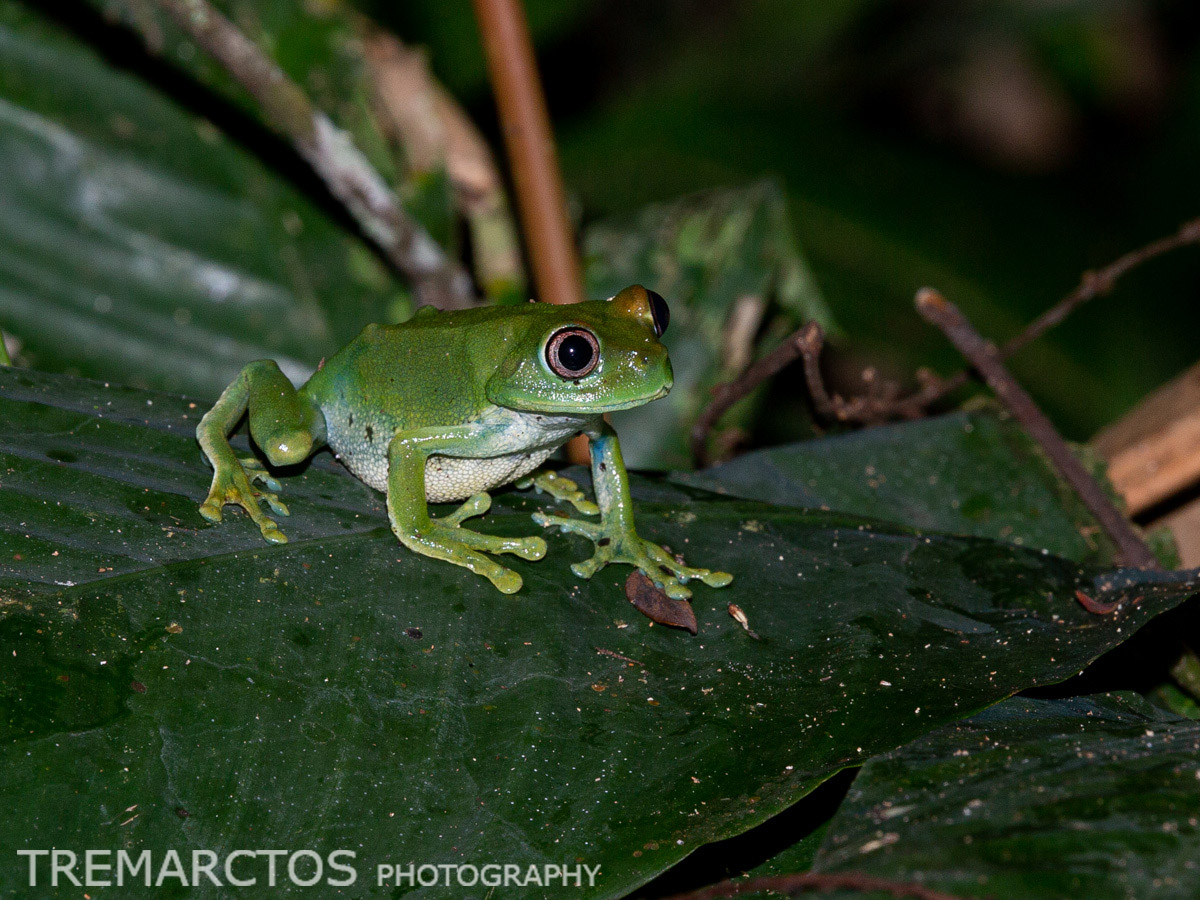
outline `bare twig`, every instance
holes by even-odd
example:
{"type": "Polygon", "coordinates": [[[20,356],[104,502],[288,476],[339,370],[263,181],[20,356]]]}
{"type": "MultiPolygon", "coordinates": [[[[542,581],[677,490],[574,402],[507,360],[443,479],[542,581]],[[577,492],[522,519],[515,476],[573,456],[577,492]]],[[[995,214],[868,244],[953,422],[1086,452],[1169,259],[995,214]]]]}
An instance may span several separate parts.
{"type": "Polygon", "coordinates": [[[824,334],[818,322],[809,322],[792,334],[769,354],[750,366],[737,379],[712,388],[712,398],[693,426],[689,437],[693,460],[698,467],[707,466],[711,461],[708,446],[709,437],[717,422],[732,406],[798,358],[802,358],[808,390],[817,415],[830,420],[875,424],[895,418],[915,419],[924,414],[929,394],[938,390],[940,383],[933,374],[924,369],[917,372],[923,387],[914,394],[899,398],[887,393],[870,394],[846,400],[838,394],[829,394],[820,370],[820,357],[824,344],[824,334]]]}
{"type": "Polygon", "coordinates": [[[495,93],[534,278],[540,299],[553,303],[570,303],[582,300],[582,279],[568,214],[548,113],[538,74],[532,44],[521,0],[473,0],[495,93]]]}
{"type": "MultiPolygon", "coordinates": [[[[1110,292],[1119,278],[1145,263],[1172,251],[1191,244],[1200,244],[1200,219],[1194,219],[1184,224],[1175,234],[1160,238],[1138,249],[1125,254],[1099,270],[1085,272],[1076,288],[1032,322],[1019,334],[997,350],[1000,358],[1004,361],[1066,319],[1068,315],[1085,303],[1110,292]]],[[[927,396],[928,405],[934,403],[964,386],[969,381],[970,371],[964,369],[943,380],[938,389],[927,396]]]]}
{"type": "MultiPolygon", "coordinates": [[[[344,131],[338,128],[264,52],[206,0],[155,0],[201,48],[215,58],[259,103],[269,124],[290,142],[358,223],[364,233],[378,245],[390,263],[411,280],[418,302],[449,308],[472,306],[474,299],[469,277],[401,206],[395,194],[344,131]]],[[[153,53],[153,41],[146,41],[153,53]]]]}
{"type": "Polygon", "coordinates": [[[709,434],[716,423],[727,410],[750,393],[759,385],[776,374],[800,356],[808,333],[814,328],[820,328],[814,323],[808,323],[787,338],[769,354],[751,365],[735,381],[715,386],[712,390],[712,399],[692,428],[690,436],[692,457],[701,468],[709,463],[707,443],[709,434]]]}
{"type": "Polygon", "coordinates": [[[922,416],[941,386],[940,380],[926,368],[916,372],[922,387],[914,393],[900,398],[886,393],[860,396],[847,400],[838,395],[828,393],[820,368],[820,358],[824,345],[824,333],[818,324],[809,323],[801,346],[808,389],[817,413],[826,419],[867,424],[878,424],[891,419],[915,419],[922,416]]]}
{"type": "MultiPolygon", "coordinates": [[[[905,396],[885,392],[846,400],[826,391],[819,367],[819,360],[823,345],[823,336],[818,329],[810,338],[810,346],[804,350],[805,372],[816,412],[827,419],[870,426],[894,419],[914,419],[925,415],[930,407],[967,384],[971,373],[966,368],[943,379],[924,369],[917,371],[919,389],[905,396]]],[[[1154,241],[1139,249],[1126,254],[1099,270],[1085,273],[1078,287],[1031,323],[1017,336],[997,351],[1000,359],[1007,359],[1062,321],[1083,303],[1110,292],[1119,278],[1140,265],[1176,249],[1192,244],[1200,244],[1200,218],[1184,224],[1175,234],[1154,241]]]]}
{"type": "Polygon", "coordinates": [[[370,69],[380,124],[401,149],[408,169],[418,176],[444,170],[452,186],[454,203],[471,230],[475,277],[489,298],[524,299],[525,279],[519,239],[511,214],[503,180],[489,146],[460,106],[430,72],[425,51],[407,46],[392,34],[364,25],[363,52],[370,69]]]}
{"type": "Polygon", "coordinates": [[[894,881],[856,873],[823,873],[807,872],[778,876],[767,876],[738,881],[728,881],[690,893],[677,895],[668,900],[717,900],[751,894],[774,893],[789,896],[804,894],[822,894],[843,891],[861,893],[882,893],[897,898],[908,898],[912,900],[963,900],[958,897],[917,884],[894,881]]]}
{"type": "Polygon", "coordinates": [[[959,310],[936,291],[924,288],[916,297],[916,309],[925,319],[939,328],[979,373],[1005,406],[1042,449],[1063,478],[1070,484],[1115,544],[1123,562],[1127,565],[1145,568],[1159,568],[1157,560],[1126,518],[1115,506],[1101,487],[1067,446],[1050,421],[1004,367],[996,347],[983,339],[959,310]]]}
{"type": "Polygon", "coordinates": [[[1138,249],[1125,254],[1100,270],[1085,272],[1077,288],[1027,326],[1019,335],[1004,345],[1000,352],[1002,358],[1009,357],[1062,321],[1072,312],[1084,303],[1110,292],[1119,278],[1145,263],[1167,253],[1191,244],[1200,244],[1200,219],[1195,219],[1184,224],[1175,234],[1158,239],[1138,249]]]}

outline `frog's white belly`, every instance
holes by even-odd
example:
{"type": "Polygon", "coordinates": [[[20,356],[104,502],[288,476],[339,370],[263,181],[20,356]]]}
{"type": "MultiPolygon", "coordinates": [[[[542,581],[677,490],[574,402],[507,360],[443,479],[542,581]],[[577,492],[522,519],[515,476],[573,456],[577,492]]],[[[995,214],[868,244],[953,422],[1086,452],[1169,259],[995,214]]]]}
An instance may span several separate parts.
{"type": "MultiPolygon", "coordinates": [[[[462,451],[479,455],[467,456],[431,455],[425,463],[425,492],[427,502],[437,503],[462,500],[478,492],[488,491],[512,482],[534,471],[564,442],[593,422],[595,416],[555,416],[492,408],[471,425],[479,427],[479,435],[462,451]]],[[[355,475],[370,486],[387,493],[389,438],[379,439],[388,432],[359,414],[352,422],[358,427],[330,428],[330,444],[336,455],[355,475]],[[359,434],[366,435],[369,424],[371,438],[357,439],[359,434]]]]}
{"type": "Polygon", "coordinates": [[[530,473],[543,463],[554,452],[555,447],[526,453],[483,459],[460,458],[433,456],[427,460],[425,472],[425,489],[427,502],[437,503],[462,500],[478,492],[491,490],[516,480],[530,473]]]}

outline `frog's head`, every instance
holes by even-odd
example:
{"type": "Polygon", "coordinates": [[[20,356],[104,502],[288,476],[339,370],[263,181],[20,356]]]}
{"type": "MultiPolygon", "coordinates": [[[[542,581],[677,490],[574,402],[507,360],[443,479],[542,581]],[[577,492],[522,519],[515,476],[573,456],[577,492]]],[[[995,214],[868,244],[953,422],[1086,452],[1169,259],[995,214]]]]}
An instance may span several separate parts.
{"type": "Polygon", "coordinates": [[[608,301],[592,301],[569,305],[532,304],[512,310],[520,318],[513,330],[508,352],[484,389],[489,401],[507,409],[554,414],[599,414],[634,407],[666,395],[674,380],[666,348],[658,341],[669,322],[669,309],[661,296],[640,286],[630,286],[608,301]]]}

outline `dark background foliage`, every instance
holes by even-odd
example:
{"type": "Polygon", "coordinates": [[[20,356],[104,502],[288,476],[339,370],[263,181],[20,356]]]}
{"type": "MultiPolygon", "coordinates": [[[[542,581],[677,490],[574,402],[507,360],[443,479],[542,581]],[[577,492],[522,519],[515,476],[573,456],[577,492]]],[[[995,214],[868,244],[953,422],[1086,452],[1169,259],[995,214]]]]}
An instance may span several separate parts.
{"type": "MultiPolygon", "coordinates": [[[[794,226],[832,310],[848,334],[838,368],[848,390],[866,363],[903,378],[921,364],[954,365],[953,351],[916,317],[911,302],[914,288],[929,282],[948,293],[990,337],[1005,339],[1076,284],[1080,274],[1195,217],[1200,172],[1200,8],[1188,0],[912,0],[655,0],[528,0],[567,181],[582,220],[628,211],[687,192],[778,175],[787,189],[794,226]]],[[[1070,437],[1084,439],[1195,359],[1200,256],[1183,252],[1153,265],[1018,358],[1014,367],[1070,437]]],[[[495,139],[495,119],[469,2],[362,2],[406,39],[430,46],[432,67],[495,139]]]]}

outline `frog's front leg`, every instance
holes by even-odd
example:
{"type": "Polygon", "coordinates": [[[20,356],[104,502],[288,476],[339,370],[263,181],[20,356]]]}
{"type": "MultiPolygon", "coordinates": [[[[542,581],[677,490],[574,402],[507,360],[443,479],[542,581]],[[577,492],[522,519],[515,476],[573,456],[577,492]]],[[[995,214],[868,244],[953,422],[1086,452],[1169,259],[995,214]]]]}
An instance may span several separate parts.
{"type": "Polygon", "coordinates": [[[599,523],[540,513],[534,515],[535,521],[544,526],[556,526],[566,531],[584,535],[596,544],[596,552],[590,559],[572,566],[572,570],[581,577],[588,578],[610,562],[620,562],[636,566],[673,599],[682,600],[691,596],[691,591],[682,583],[696,578],[713,587],[724,587],[732,581],[731,575],[702,568],[693,568],[679,562],[661,546],[641,538],[636,532],[633,521],[633,508],[627,476],[616,433],[607,423],[602,422],[589,432],[593,481],[601,518],[599,523]]]}
{"type": "Polygon", "coordinates": [[[516,593],[523,584],[520,575],[494,561],[485,553],[511,553],[527,560],[539,560],[546,554],[546,542],[540,537],[510,538],[481,534],[462,527],[462,520],[486,512],[490,507],[490,497],[485,493],[475,494],[453,513],[441,519],[430,518],[426,499],[425,472],[428,457],[436,455],[455,456],[479,440],[478,425],[443,428],[431,428],[399,433],[390,441],[388,453],[387,507],[392,529],[403,544],[416,552],[462,566],[489,579],[497,589],[506,594],[516,593]]]}
{"type": "Polygon", "coordinates": [[[201,516],[215,523],[222,521],[222,508],[227,502],[242,506],[258,526],[264,538],[275,543],[285,543],[287,538],[261,508],[259,498],[264,498],[277,514],[287,515],[287,510],[274,493],[280,486],[255,459],[238,460],[228,442],[228,436],[248,409],[251,435],[273,465],[291,465],[302,461],[324,440],[325,426],[323,414],[305,394],[296,390],[273,360],[260,360],[247,365],[198,425],[196,434],[202,449],[215,471],[208,495],[200,507],[201,516]],[[262,481],[267,490],[259,490],[252,485],[255,480],[262,481]]]}

